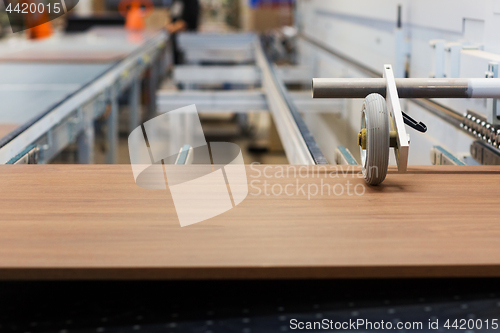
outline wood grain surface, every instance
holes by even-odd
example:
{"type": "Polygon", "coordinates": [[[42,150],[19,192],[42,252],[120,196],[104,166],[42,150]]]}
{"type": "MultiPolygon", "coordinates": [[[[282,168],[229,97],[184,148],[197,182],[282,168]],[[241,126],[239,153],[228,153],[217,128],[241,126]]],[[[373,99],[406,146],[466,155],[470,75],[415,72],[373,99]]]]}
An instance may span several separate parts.
{"type": "Polygon", "coordinates": [[[247,166],[247,177],[251,184],[247,198],[235,208],[208,220],[181,229],[169,190],[146,190],[135,185],[130,165],[1,165],[0,173],[0,279],[233,279],[415,277],[500,276],[500,218],[498,200],[500,192],[500,167],[412,166],[407,174],[399,174],[392,168],[383,186],[369,187],[356,175],[359,170],[352,167],[346,174],[334,167],[301,167],[298,175],[280,173],[286,166],[247,166]],[[323,186],[324,192],[308,197],[308,185],[312,195],[315,186],[323,186]],[[289,184],[288,195],[274,195],[271,191],[274,185],[275,194],[289,184]],[[344,187],[344,194],[327,193],[325,184],[339,192],[344,187]],[[363,195],[352,194],[355,184],[359,193],[364,189],[363,195]],[[265,195],[265,180],[269,194],[265,195]],[[352,196],[346,192],[350,185],[352,196]]]}

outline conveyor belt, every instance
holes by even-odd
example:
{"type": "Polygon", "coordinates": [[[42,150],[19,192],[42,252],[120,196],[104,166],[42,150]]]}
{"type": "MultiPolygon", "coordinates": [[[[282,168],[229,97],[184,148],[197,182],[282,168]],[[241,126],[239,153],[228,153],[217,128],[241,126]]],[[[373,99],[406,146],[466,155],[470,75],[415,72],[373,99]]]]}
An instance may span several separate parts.
{"type": "Polygon", "coordinates": [[[31,63],[27,64],[11,63],[0,63],[0,70],[3,74],[0,78],[0,94],[2,102],[0,106],[0,123],[15,123],[20,125],[6,136],[0,138],[0,147],[2,147],[56,107],[61,105],[69,98],[96,80],[113,67],[113,64],[41,64],[31,63]]]}
{"type": "Polygon", "coordinates": [[[293,102],[288,95],[283,82],[279,77],[273,65],[263,51],[261,42],[257,40],[254,43],[256,63],[262,72],[262,87],[266,94],[270,110],[287,157],[290,164],[301,165],[327,164],[326,159],[317,145],[314,138],[309,131],[305,123],[296,108],[293,102]]]}

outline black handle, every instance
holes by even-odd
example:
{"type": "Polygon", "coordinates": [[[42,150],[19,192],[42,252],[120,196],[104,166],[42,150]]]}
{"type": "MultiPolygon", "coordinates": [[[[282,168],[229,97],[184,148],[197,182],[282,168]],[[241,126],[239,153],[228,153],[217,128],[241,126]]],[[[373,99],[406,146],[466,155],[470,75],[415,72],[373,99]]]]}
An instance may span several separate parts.
{"type": "Polygon", "coordinates": [[[407,114],[404,112],[402,112],[403,118],[405,124],[420,132],[424,133],[427,131],[427,127],[424,123],[420,122],[418,122],[412,118],[407,114]]]}

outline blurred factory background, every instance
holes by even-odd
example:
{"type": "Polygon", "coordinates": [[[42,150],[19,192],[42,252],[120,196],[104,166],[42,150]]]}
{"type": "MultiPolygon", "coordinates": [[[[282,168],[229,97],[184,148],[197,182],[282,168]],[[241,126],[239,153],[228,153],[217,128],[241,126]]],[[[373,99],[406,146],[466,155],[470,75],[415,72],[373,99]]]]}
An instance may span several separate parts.
{"type": "MultiPolygon", "coordinates": [[[[196,27],[178,29],[181,35],[186,31],[231,38],[223,44],[230,45],[234,39],[239,53],[212,57],[191,60],[186,58],[183,50],[177,47],[177,35],[167,29],[177,17],[175,1],[141,1],[142,23],[139,28],[126,26],[131,1],[83,1],[75,3],[65,2],[66,14],[38,27],[27,29],[32,22],[22,16],[8,16],[17,3],[11,2],[11,7],[0,6],[0,36],[4,91],[7,96],[1,108],[4,115],[0,128],[4,146],[33,124],[32,120],[51,111],[52,105],[65,104],[67,96],[80,92],[81,86],[98,84],[99,78],[117,64],[137,55],[150,61],[138,69],[126,69],[137,72],[130,82],[115,83],[102,85],[100,106],[96,106],[99,94],[85,98],[80,107],[91,104],[98,109],[98,116],[91,114],[92,133],[86,136],[69,129],[72,125],[61,125],[75,110],[68,110],[57,123],[59,128],[54,131],[49,126],[36,133],[37,140],[28,144],[24,142],[6,154],[4,163],[14,159],[19,163],[18,154],[36,148],[36,159],[28,159],[30,163],[129,163],[127,137],[131,128],[130,98],[133,94],[129,86],[134,81],[139,90],[136,100],[135,124],[154,116],[155,91],[168,92],[197,88],[209,91],[218,91],[260,88],[257,76],[231,81],[202,79],[202,84],[185,84],[176,80],[174,65],[179,65],[180,75],[189,75],[189,64],[224,66],[243,65],[243,77],[251,72],[254,59],[241,54],[247,53],[258,33],[276,34],[270,46],[279,61],[287,63],[295,57],[293,47],[283,33],[283,26],[294,36],[293,19],[294,2],[290,1],[256,1],[216,0],[186,1],[183,10],[191,13],[196,21],[196,27]],[[114,103],[107,97],[114,88],[118,91],[116,95],[116,118],[112,110],[114,103]],[[143,48],[155,38],[158,52],[143,48]],[[29,85],[48,84],[45,88],[34,93],[29,85]],[[21,92],[15,84],[27,83],[26,89],[21,92]],[[75,73],[66,79],[58,71],[75,73]],[[58,84],[70,83],[74,86],[66,86],[62,92],[58,84]],[[33,74],[43,76],[42,80],[33,79],[33,74]],[[9,93],[13,89],[17,89],[15,96],[9,93]]],[[[268,135],[273,135],[271,118],[267,111],[256,108],[256,112],[239,114],[237,109],[233,112],[213,110],[201,116],[207,139],[225,138],[247,146],[245,159],[253,161],[287,162],[278,137],[274,137],[274,148],[270,148],[268,135]]],[[[164,105],[163,110],[168,111],[181,106],[178,101],[174,106],[164,105]]],[[[189,104],[196,103],[188,98],[185,102],[189,104]]],[[[48,7],[54,2],[46,1],[48,7]]]]}
{"type": "MultiPolygon", "coordinates": [[[[4,97],[0,110],[0,162],[5,164],[35,147],[38,163],[129,163],[126,139],[133,126],[164,112],[189,104],[197,104],[208,140],[223,137],[244,146],[245,162],[307,164],[361,162],[357,137],[362,99],[319,100],[311,98],[311,78],[381,77],[383,64],[393,64],[395,77],[428,78],[480,78],[497,76],[498,42],[494,32],[498,23],[498,6],[495,1],[459,2],[440,1],[437,7],[430,1],[371,1],[269,0],[191,0],[179,1],[81,0],[60,2],[64,10],[53,20],[30,29],[26,28],[45,18],[24,17],[12,11],[19,2],[7,1],[0,12],[0,62],[4,97]],[[91,104],[97,109],[90,118],[92,132],[79,120],[87,117],[87,111],[79,111],[91,104]],[[65,108],[57,120],[49,124],[41,121],[53,111],[52,106],[65,108]],[[124,66],[124,62],[138,56],[148,60],[140,66],[124,66]],[[65,80],[58,72],[74,71],[75,75],[65,80]],[[83,97],[82,93],[89,85],[98,90],[83,97]],[[108,73],[118,62],[124,67],[112,75],[108,73]],[[105,72],[111,77],[111,83],[100,82],[105,72]],[[121,83],[125,72],[135,73],[121,83]],[[149,43],[156,43],[155,50],[146,50],[149,43]],[[33,90],[33,85],[53,84],[33,90]],[[58,85],[72,83],[62,89],[58,85]]],[[[426,133],[411,133],[412,147],[408,164],[498,164],[500,136],[496,114],[496,99],[402,99],[402,108],[415,119],[431,125],[426,133]]],[[[44,0],[42,7],[59,6],[58,2],[44,0]]]]}

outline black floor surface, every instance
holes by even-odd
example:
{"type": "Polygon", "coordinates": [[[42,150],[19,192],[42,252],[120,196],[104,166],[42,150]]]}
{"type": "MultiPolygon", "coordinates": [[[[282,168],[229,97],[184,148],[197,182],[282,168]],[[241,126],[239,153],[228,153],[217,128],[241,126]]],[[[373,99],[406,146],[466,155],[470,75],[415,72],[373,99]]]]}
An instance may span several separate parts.
{"type": "Polygon", "coordinates": [[[103,282],[0,282],[0,332],[180,332],[224,333],[229,332],[249,333],[254,332],[326,332],[335,331],[378,332],[383,331],[406,332],[445,332],[449,331],[478,332],[500,332],[500,327],[496,328],[494,323],[500,321],[500,279],[409,279],[405,280],[324,280],[302,281],[214,281],[168,282],[148,281],[126,282],[113,281],[103,282]],[[328,329],[300,330],[294,326],[300,324],[329,322],[328,329]],[[335,329],[335,324],[353,322],[359,319],[366,321],[356,329],[335,329]],[[391,323],[391,329],[376,329],[376,322],[391,323]],[[439,329],[428,329],[429,320],[438,321],[439,329]],[[452,326],[455,319],[458,328],[444,328],[447,319],[452,326]],[[408,325],[408,329],[398,329],[398,322],[408,325]],[[373,326],[367,326],[366,322],[371,322],[373,326]]]}

